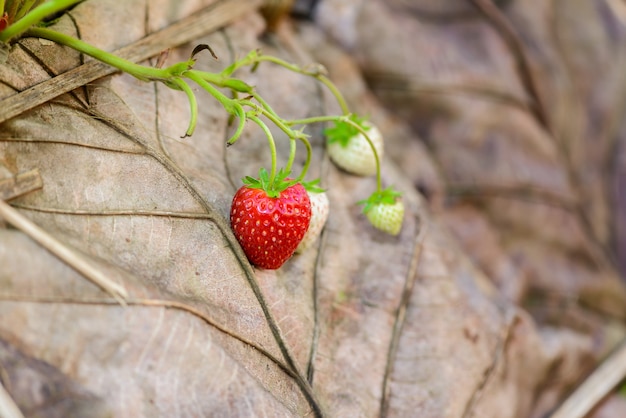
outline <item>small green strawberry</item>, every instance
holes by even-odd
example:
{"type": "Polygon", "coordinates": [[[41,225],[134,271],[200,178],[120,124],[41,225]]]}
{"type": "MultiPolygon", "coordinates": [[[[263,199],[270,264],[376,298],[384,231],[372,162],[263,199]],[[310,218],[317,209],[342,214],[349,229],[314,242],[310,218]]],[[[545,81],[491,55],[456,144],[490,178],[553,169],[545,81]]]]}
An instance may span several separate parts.
{"type": "MultiPolygon", "coordinates": [[[[347,122],[339,121],[332,127],[325,130],[324,132],[327,138],[327,150],[332,161],[341,168],[350,173],[362,176],[367,176],[375,174],[377,170],[376,159],[371,147],[366,138],[353,126],[347,122]]],[[[380,160],[383,156],[384,150],[383,140],[381,132],[371,123],[353,115],[349,118],[364,129],[372,142],[380,160]]]]}
{"type": "Polygon", "coordinates": [[[363,211],[372,225],[376,228],[392,235],[396,235],[400,232],[403,221],[405,209],[401,198],[401,194],[390,187],[384,190],[375,192],[366,200],[358,202],[365,205],[363,211]]]}
{"type": "Polygon", "coordinates": [[[311,182],[303,184],[308,194],[311,204],[311,219],[309,227],[304,237],[296,249],[296,253],[302,253],[314,243],[320,235],[329,215],[329,201],[326,192],[316,185],[320,180],[316,180],[311,182]]]}
{"type": "Polygon", "coordinates": [[[272,184],[269,180],[267,170],[261,169],[259,179],[249,177],[243,178],[244,184],[236,193],[232,202],[230,216],[232,230],[250,262],[258,267],[265,269],[277,269],[291,257],[308,229],[311,217],[311,204],[305,188],[301,184],[287,178],[288,173],[281,170],[272,184]]]}

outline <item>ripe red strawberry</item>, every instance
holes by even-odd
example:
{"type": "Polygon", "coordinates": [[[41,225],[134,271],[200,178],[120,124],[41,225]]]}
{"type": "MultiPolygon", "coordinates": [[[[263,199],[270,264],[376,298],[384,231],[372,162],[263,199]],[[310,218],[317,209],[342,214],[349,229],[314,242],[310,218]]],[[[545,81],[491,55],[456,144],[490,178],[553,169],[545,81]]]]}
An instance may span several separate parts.
{"type": "Polygon", "coordinates": [[[376,228],[392,235],[396,235],[400,232],[403,220],[405,210],[400,193],[390,188],[384,190],[375,192],[366,200],[358,202],[365,205],[363,210],[371,224],[376,228]]]}
{"type": "Polygon", "coordinates": [[[260,180],[249,177],[244,178],[244,185],[237,192],[232,201],[230,217],[232,229],[250,262],[258,267],[266,269],[278,269],[285,261],[291,257],[304,236],[309,226],[311,217],[311,204],[305,188],[301,184],[285,178],[287,173],[280,173],[272,186],[269,181],[267,173],[263,168],[260,173],[260,180]]]}
{"type": "MultiPolygon", "coordinates": [[[[334,127],[324,130],[327,137],[327,150],[332,161],[341,168],[350,173],[363,176],[367,176],[375,174],[377,170],[376,160],[370,144],[364,136],[354,127],[348,123],[344,122],[337,122],[334,127]]],[[[380,160],[383,156],[384,148],[382,134],[374,125],[358,117],[352,116],[352,121],[358,124],[365,130],[375,149],[380,160]]]]}
{"type": "Polygon", "coordinates": [[[296,249],[296,253],[302,253],[314,243],[320,235],[329,215],[329,200],[324,190],[316,186],[317,181],[315,181],[304,185],[307,191],[311,204],[311,219],[309,227],[304,237],[296,249]]]}

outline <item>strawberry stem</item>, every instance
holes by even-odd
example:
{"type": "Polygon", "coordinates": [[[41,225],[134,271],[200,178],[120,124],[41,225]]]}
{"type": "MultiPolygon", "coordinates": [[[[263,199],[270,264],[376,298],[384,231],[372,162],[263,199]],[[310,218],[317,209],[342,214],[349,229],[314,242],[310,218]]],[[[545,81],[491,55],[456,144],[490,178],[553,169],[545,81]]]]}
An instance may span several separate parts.
{"type": "Polygon", "coordinates": [[[219,74],[201,71],[191,69],[185,72],[185,76],[189,73],[193,73],[197,76],[214,85],[218,87],[224,88],[228,88],[236,92],[251,94],[253,93],[253,87],[249,85],[243,81],[239,79],[233,78],[227,78],[219,74]]]}
{"type": "Polygon", "coordinates": [[[175,78],[172,82],[177,87],[185,92],[188,98],[190,105],[190,109],[191,113],[190,120],[188,128],[183,137],[187,137],[192,135],[195,129],[197,122],[197,116],[198,112],[197,101],[195,95],[189,85],[183,80],[179,78],[175,78]]]}
{"type": "Polygon", "coordinates": [[[274,63],[296,73],[312,77],[316,79],[327,87],[337,101],[344,115],[347,115],[351,113],[345,100],[341,93],[331,80],[327,77],[318,69],[315,71],[308,71],[297,65],[288,62],[276,57],[268,55],[262,55],[257,52],[250,54],[246,57],[238,62],[231,68],[228,69],[231,73],[241,66],[250,65],[255,65],[263,61],[274,63]]]}
{"type": "Polygon", "coordinates": [[[285,170],[290,171],[291,171],[293,163],[295,159],[296,146],[296,142],[295,138],[290,138],[290,149],[289,158],[285,167],[285,170]]]}
{"type": "Polygon", "coordinates": [[[275,142],[271,132],[265,123],[260,119],[256,116],[252,115],[248,115],[248,118],[253,122],[257,124],[264,132],[267,138],[270,149],[271,155],[271,168],[269,176],[269,188],[272,189],[274,185],[275,177],[276,179],[277,161],[277,155],[275,142]]]}
{"type": "Polygon", "coordinates": [[[297,179],[298,182],[302,182],[304,178],[305,177],[310,165],[312,154],[312,148],[309,140],[305,137],[299,137],[299,138],[305,145],[307,152],[307,156],[300,175],[297,179]]]}
{"type": "Polygon", "coordinates": [[[246,116],[242,106],[238,100],[228,98],[207,81],[199,74],[200,72],[191,70],[184,73],[186,77],[195,82],[214,97],[214,98],[220,102],[226,111],[232,115],[237,116],[239,121],[238,126],[234,134],[227,142],[227,146],[233,145],[241,135],[245,126],[246,116]]]}
{"type": "MultiPolygon", "coordinates": [[[[136,64],[93,46],[83,41],[56,31],[44,28],[32,27],[25,33],[30,36],[46,39],[69,47],[92,57],[144,81],[152,80],[161,81],[166,81],[172,78],[171,67],[164,69],[159,69],[136,64]]],[[[11,27],[0,34],[0,37],[6,33],[11,27]]],[[[20,22],[26,19],[24,18],[20,22]]]]}
{"type": "MultiPolygon", "coordinates": [[[[264,100],[261,102],[261,106],[249,100],[242,100],[239,102],[243,105],[251,107],[258,112],[269,119],[274,125],[280,129],[292,140],[298,139],[304,144],[307,150],[307,156],[301,174],[298,178],[298,182],[304,178],[309,167],[312,155],[312,147],[305,134],[295,131],[289,127],[290,123],[279,117],[264,100]]],[[[295,157],[295,149],[290,152],[290,161],[295,157]]],[[[295,144],[291,143],[290,146],[295,148],[295,144]]],[[[253,94],[254,99],[259,95],[253,94]]]]}
{"type": "Polygon", "coordinates": [[[36,0],[22,0],[21,4],[17,13],[15,16],[16,21],[20,19],[26,15],[32,8],[35,3],[36,0]]]}
{"type": "Polygon", "coordinates": [[[367,133],[366,130],[357,123],[350,119],[349,115],[338,116],[320,116],[308,118],[286,121],[287,125],[301,125],[324,122],[343,122],[348,124],[355,128],[367,141],[374,155],[376,168],[377,192],[383,191],[382,184],[380,161],[379,156],[374,144],[367,133]]]}

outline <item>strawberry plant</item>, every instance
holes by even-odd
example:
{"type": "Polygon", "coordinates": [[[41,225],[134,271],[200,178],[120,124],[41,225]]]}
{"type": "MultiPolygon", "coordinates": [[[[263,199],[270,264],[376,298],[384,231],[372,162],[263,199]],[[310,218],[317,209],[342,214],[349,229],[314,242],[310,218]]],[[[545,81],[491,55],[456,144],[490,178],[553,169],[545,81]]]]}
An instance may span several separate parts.
{"type": "MultiPolygon", "coordinates": [[[[186,94],[190,109],[189,123],[183,137],[192,135],[197,124],[198,108],[196,97],[190,83],[194,83],[215,98],[237,123],[232,137],[225,144],[231,146],[242,136],[247,120],[259,126],[267,138],[273,164],[269,172],[261,168],[259,178],[245,177],[242,186],[234,197],[231,212],[231,225],[236,237],[250,261],[258,267],[272,269],[280,267],[294,252],[308,231],[311,215],[311,200],[302,185],[311,161],[312,148],[304,129],[309,124],[331,122],[333,126],[325,130],[328,141],[327,150],[332,160],[343,170],[362,176],[377,175],[377,188],[366,201],[365,212],[372,225],[393,235],[398,234],[402,222],[403,208],[399,193],[390,188],[383,190],[381,178],[380,161],[383,154],[382,134],[372,123],[351,113],[341,94],[320,66],[300,67],[275,57],[253,50],[218,73],[195,70],[196,55],[205,50],[216,56],[208,45],[198,45],[187,60],[162,68],[139,65],[97,48],[83,41],[47,28],[41,24],[44,18],[76,4],[80,0],[20,1],[5,2],[0,1],[0,42],[5,45],[12,40],[25,36],[41,38],[67,46],[112,66],[143,81],[155,81],[186,94]],[[320,116],[297,120],[286,120],[279,116],[267,101],[246,82],[232,75],[242,67],[250,67],[253,72],[262,62],[269,62],[300,74],[314,78],[327,87],[337,100],[343,114],[320,116]],[[285,167],[277,171],[277,149],[266,120],[284,132],[290,141],[289,159],[285,167]],[[307,156],[299,177],[289,179],[298,143],[306,147],[307,156]]],[[[315,203],[312,229],[301,251],[319,235],[327,216],[327,205],[315,203]]],[[[320,190],[310,190],[312,197],[320,190]]],[[[323,200],[324,195],[312,200],[323,200]]]]}

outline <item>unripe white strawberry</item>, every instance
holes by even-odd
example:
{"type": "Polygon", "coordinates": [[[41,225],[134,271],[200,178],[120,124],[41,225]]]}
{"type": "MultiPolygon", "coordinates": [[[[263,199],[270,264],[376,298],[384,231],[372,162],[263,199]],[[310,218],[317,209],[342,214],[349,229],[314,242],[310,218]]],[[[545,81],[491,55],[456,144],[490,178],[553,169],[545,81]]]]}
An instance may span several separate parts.
{"type": "Polygon", "coordinates": [[[381,203],[374,206],[366,213],[366,215],[370,222],[374,227],[392,235],[396,235],[400,232],[403,221],[404,213],[405,209],[402,200],[398,200],[393,204],[389,204],[381,203]]]}
{"type": "Polygon", "coordinates": [[[314,243],[320,235],[323,228],[328,218],[329,212],[329,201],[326,193],[322,191],[323,192],[307,192],[311,203],[311,218],[309,227],[302,240],[296,249],[296,253],[302,253],[314,243]]]}
{"type": "MultiPolygon", "coordinates": [[[[327,140],[327,151],[332,161],[341,168],[350,173],[363,176],[367,176],[375,174],[377,170],[375,155],[370,144],[364,136],[355,128],[344,122],[338,123],[332,128],[326,130],[327,140]]],[[[376,151],[380,161],[384,153],[383,136],[377,127],[370,123],[357,118],[354,121],[364,128],[376,151]]]]}
{"type": "Polygon", "coordinates": [[[370,222],[374,227],[392,235],[396,235],[400,232],[403,221],[405,209],[401,197],[400,193],[394,190],[391,187],[387,189],[376,191],[366,200],[358,202],[365,205],[363,211],[370,222]]]}

